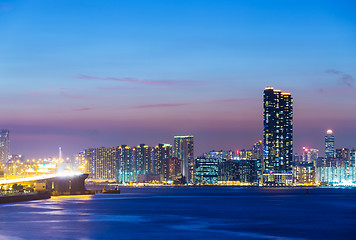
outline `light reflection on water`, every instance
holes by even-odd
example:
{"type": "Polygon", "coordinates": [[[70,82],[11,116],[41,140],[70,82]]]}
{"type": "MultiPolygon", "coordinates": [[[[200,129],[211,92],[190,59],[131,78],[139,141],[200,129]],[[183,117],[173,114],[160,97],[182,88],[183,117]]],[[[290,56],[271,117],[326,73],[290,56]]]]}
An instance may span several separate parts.
{"type": "Polygon", "coordinates": [[[121,195],[99,195],[67,196],[55,197],[45,200],[0,205],[0,239],[60,239],[214,239],[344,239],[348,239],[356,233],[354,227],[356,223],[356,190],[347,191],[331,189],[327,190],[319,190],[311,189],[308,195],[302,190],[276,190],[269,193],[264,190],[253,189],[183,188],[151,188],[139,189],[123,188],[121,195]],[[325,219],[329,222],[326,226],[325,219]]]}

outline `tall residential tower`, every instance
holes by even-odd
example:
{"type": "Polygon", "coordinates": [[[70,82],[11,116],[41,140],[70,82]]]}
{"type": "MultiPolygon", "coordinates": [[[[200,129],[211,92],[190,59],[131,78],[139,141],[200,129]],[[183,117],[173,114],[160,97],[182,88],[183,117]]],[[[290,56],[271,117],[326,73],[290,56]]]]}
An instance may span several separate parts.
{"type": "Polygon", "coordinates": [[[263,144],[264,150],[263,173],[263,184],[292,184],[292,170],[293,148],[293,99],[290,93],[283,92],[272,87],[266,87],[264,91],[264,137],[263,144]]]}
{"type": "Polygon", "coordinates": [[[8,161],[10,153],[10,147],[9,130],[7,129],[0,129],[0,162],[1,164],[5,164],[8,161]]]}
{"type": "Polygon", "coordinates": [[[188,183],[193,183],[195,178],[194,174],[195,170],[194,153],[194,137],[192,136],[175,136],[174,138],[173,155],[175,157],[182,160],[183,162],[183,169],[182,173],[188,183]]]}

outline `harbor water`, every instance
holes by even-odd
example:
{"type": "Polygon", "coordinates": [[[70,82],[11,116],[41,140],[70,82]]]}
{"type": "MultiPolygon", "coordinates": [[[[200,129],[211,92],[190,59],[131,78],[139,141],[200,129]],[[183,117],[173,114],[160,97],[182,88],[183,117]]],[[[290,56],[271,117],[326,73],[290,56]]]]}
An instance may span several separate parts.
{"type": "Polygon", "coordinates": [[[0,205],[0,239],[136,239],[289,239],[356,239],[356,188],[312,188],[308,190],[300,188],[233,188],[211,187],[149,187],[139,188],[121,187],[121,194],[103,194],[83,196],[72,196],[54,197],[50,199],[0,205]]]}

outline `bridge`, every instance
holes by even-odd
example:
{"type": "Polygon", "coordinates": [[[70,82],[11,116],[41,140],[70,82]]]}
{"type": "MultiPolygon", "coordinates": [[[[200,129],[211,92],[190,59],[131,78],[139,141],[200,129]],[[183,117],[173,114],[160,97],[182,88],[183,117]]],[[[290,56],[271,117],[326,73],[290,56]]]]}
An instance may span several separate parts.
{"type": "Polygon", "coordinates": [[[5,178],[1,180],[0,181],[0,185],[5,185],[18,183],[27,182],[31,182],[43,180],[54,178],[60,175],[56,174],[42,174],[44,175],[32,176],[31,177],[25,176],[18,176],[15,178],[11,178],[9,179],[5,178]]]}
{"type": "Polygon", "coordinates": [[[35,191],[47,191],[52,193],[52,195],[62,195],[81,194],[85,194],[89,193],[85,188],[84,180],[89,176],[87,174],[42,174],[44,175],[28,176],[16,176],[16,178],[4,178],[0,180],[0,186],[7,186],[15,184],[21,184],[29,186],[30,185],[37,186],[35,191]]]}

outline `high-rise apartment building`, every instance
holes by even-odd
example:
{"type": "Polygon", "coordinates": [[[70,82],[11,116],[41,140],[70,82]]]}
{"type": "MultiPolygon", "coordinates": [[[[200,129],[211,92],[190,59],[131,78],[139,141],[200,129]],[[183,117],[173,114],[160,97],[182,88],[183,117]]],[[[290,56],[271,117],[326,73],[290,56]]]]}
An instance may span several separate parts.
{"type": "Polygon", "coordinates": [[[164,159],[168,159],[172,157],[172,145],[168,144],[157,144],[152,150],[152,162],[153,168],[152,172],[155,174],[163,174],[163,161],[164,159]]]}
{"type": "Polygon", "coordinates": [[[182,175],[182,160],[179,159],[174,157],[170,157],[172,158],[164,158],[162,161],[162,172],[160,175],[161,182],[162,181],[173,182],[180,183],[182,175]]]}
{"type": "Polygon", "coordinates": [[[85,150],[80,152],[74,156],[75,160],[75,164],[77,165],[78,169],[81,173],[89,173],[89,165],[88,161],[86,157],[86,152],[85,150]]]}
{"type": "Polygon", "coordinates": [[[169,173],[169,177],[170,179],[175,181],[182,177],[182,160],[177,158],[175,158],[173,157],[168,160],[169,173]]]}
{"type": "Polygon", "coordinates": [[[194,137],[192,136],[175,136],[174,139],[173,153],[173,157],[177,157],[177,158],[182,160],[183,162],[183,175],[188,183],[194,183],[195,168],[194,149],[194,137]]]}
{"type": "Polygon", "coordinates": [[[263,173],[263,183],[268,184],[292,184],[293,142],[293,99],[290,93],[283,92],[272,87],[266,87],[264,91],[264,137],[263,142],[264,150],[263,173]]]}
{"type": "Polygon", "coordinates": [[[262,160],[263,158],[263,145],[261,140],[257,142],[253,145],[252,154],[252,159],[258,159],[262,160]]]}
{"type": "Polygon", "coordinates": [[[98,179],[116,179],[117,174],[116,171],[116,166],[117,152],[116,148],[112,147],[108,148],[102,147],[98,148],[94,148],[86,149],[85,152],[85,156],[89,164],[89,178],[98,179]]]}
{"type": "Polygon", "coordinates": [[[244,149],[240,150],[238,155],[240,160],[251,160],[253,155],[253,150],[247,150],[244,149]]]}
{"type": "Polygon", "coordinates": [[[134,158],[133,161],[133,165],[134,171],[136,176],[144,174],[151,174],[152,172],[151,150],[151,149],[152,148],[144,144],[140,144],[133,149],[134,155],[133,153],[134,158]]]}
{"type": "Polygon", "coordinates": [[[137,176],[135,174],[133,166],[133,149],[130,147],[126,145],[122,145],[118,147],[117,148],[117,176],[118,182],[123,183],[132,182],[130,181],[135,181],[137,176]]]}
{"type": "Polygon", "coordinates": [[[0,132],[0,162],[1,164],[5,164],[9,159],[10,151],[10,147],[9,130],[7,129],[1,129],[0,132]]]}
{"type": "Polygon", "coordinates": [[[327,135],[325,137],[325,157],[330,159],[335,157],[335,148],[333,132],[330,128],[328,131],[327,129],[327,135]]]}

